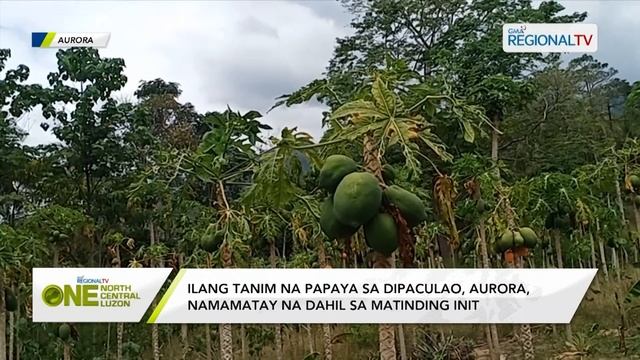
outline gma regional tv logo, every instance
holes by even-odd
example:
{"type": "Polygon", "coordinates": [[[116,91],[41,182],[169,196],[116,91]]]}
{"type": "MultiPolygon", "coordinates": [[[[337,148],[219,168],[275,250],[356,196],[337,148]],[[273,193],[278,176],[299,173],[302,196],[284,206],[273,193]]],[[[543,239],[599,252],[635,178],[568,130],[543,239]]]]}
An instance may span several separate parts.
{"type": "Polygon", "coordinates": [[[573,52],[585,53],[596,52],[598,47],[598,30],[596,24],[571,23],[552,24],[546,23],[513,23],[503,25],[503,32],[502,42],[504,52],[519,53],[526,53],[573,52]]]}
{"type": "Polygon", "coordinates": [[[88,47],[103,48],[107,46],[110,38],[110,33],[103,32],[97,33],[89,33],[81,32],[71,33],[49,32],[32,32],[32,47],[47,48],[59,48],[82,47],[88,47]]]}
{"type": "Polygon", "coordinates": [[[136,290],[134,292],[132,284],[109,284],[110,278],[87,278],[78,275],[76,284],[49,284],[42,291],[41,296],[43,303],[51,307],[63,306],[90,307],[131,307],[133,301],[140,300],[140,296],[136,290]]]}

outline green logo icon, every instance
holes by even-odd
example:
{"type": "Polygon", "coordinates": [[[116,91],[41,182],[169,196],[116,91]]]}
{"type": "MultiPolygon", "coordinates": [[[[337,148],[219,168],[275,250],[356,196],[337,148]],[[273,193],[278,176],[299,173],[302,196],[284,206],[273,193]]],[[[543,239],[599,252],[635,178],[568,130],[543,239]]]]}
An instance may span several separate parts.
{"type": "Polygon", "coordinates": [[[59,286],[55,285],[49,285],[43,290],[42,295],[42,299],[45,304],[49,306],[57,306],[61,304],[63,300],[63,290],[59,286]]]}

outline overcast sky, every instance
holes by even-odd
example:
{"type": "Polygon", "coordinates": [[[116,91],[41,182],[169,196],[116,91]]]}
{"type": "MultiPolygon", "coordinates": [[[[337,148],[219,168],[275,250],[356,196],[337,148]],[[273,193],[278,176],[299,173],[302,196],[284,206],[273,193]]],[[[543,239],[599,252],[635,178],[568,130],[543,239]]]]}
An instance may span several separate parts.
{"type": "MultiPolygon", "coordinates": [[[[55,49],[31,48],[31,32],[111,32],[109,47],[100,51],[103,56],[124,58],[129,82],[120,96],[131,97],[140,80],[159,78],[180,83],[183,91],[182,102],[191,101],[200,112],[225,109],[227,105],[242,111],[256,109],[265,115],[264,120],[278,132],[282,128],[296,126],[318,137],[321,133],[321,114],[323,107],[316,104],[305,104],[290,108],[280,108],[266,114],[277,96],[292,91],[321,75],[331,57],[336,38],[349,34],[349,16],[337,1],[200,1],[192,2],[148,1],[140,2],[106,1],[89,2],[35,1],[0,1],[0,47],[12,49],[12,58],[7,67],[12,68],[21,63],[28,65],[31,70],[30,82],[46,83],[46,74],[56,69],[55,49]]],[[[597,58],[620,70],[620,76],[632,82],[640,78],[640,46],[637,37],[640,32],[640,1],[561,1],[569,11],[588,11],[588,22],[598,24],[600,37],[597,58]]],[[[28,145],[52,141],[54,136],[39,129],[41,117],[30,113],[19,124],[29,130],[28,145]]]]}

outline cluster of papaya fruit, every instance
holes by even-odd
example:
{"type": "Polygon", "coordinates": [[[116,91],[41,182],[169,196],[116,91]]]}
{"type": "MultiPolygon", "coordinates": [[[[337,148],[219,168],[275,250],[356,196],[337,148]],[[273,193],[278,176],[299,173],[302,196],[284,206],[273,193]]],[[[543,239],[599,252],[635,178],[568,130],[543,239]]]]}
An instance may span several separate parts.
{"type": "Polygon", "coordinates": [[[71,326],[65,323],[59,326],[58,329],[57,333],[58,337],[64,341],[68,340],[70,338],[71,334],[71,326]]]}
{"type": "Polygon", "coordinates": [[[640,206],[640,177],[636,175],[630,175],[629,178],[629,182],[631,186],[633,193],[631,196],[636,206],[640,206]]]}
{"type": "Polygon", "coordinates": [[[199,244],[201,248],[207,252],[213,252],[219,248],[222,243],[224,239],[224,232],[220,230],[217,230],[214,224],[210,224],[205,231],[202,236],[199,244]]]}
{"type": "Polygon", "coordinates": [[[11,289],[5,289],[4,298],[5,310],[9,312],[12,312],[17,310],[18,306],[18,302],[16,297],[11,289]]]}
{"type": "Polygon", "coordinates": [[[57,230],[54,230],[50,232],[48,239],[50,243],[62,243],[69,240],[69,236],[57,230]]]}
{"type": "Polygon", "coordinates": [[[509,250],[513,250],[524,247],[530,249],[535,247],[538,241],[538,237],[534,230],[528,227],[521,227],[514,230],[508,229],[502,233],[501,237],[495,241],[495,249],[497,253],[503,253],[509,250]]]}
{"type": "MultiPolygon", "coordinates": [[[[366,243],[375,251],[389,255],[398,248],[397,226],[396,222],[390,214],[382,211],[384,203],[391,204],[397,208],[410,227],[414,227],[426,220],[427,215],[425,206],[418,196],[396,185],[383,186],[373,174],[363,171],[358,171],[360,166],[352,159],[343,155],[331,155],[325,161],[319,175],[319,186],[327,191],[329,195],[324,201],[321,207],[320,225],[325,235],[331,239],[346,238],[357,232],[359,228],[363,227],[366,243]]],[[[383,177],[385,181],[391,183],[395,178],[395,170],[388,165],[383,168],[383,177]]]]}
{"type": "Polygon", "coordinates": [[[640,177],[636,175],[630,175],[629,177],[629,181],[632,186],[637,193],[640,189],[640,177]]]}

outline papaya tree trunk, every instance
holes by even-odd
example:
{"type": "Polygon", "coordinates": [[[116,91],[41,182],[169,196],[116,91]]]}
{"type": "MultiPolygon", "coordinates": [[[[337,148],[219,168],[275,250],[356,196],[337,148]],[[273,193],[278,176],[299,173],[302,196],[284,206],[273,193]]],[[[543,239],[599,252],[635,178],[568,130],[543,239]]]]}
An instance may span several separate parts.
{"type": "Polygon", "coordinates": [[[118,323],[116,329],[117,344],[116,353],[116,359],[118,360],[122,360],[123,358],[123,342],[124,328],[124,324],[122,323],[118,323]]]}
{"type": "MultiPolygon", "coordinates": [[[[219,324],[220,350],[221,360],[233,360],[233,339],[232,326],[229,324],[219,324]]],[[[223,211],[229,211],[229,206],[225,194],[224,184],[220,180],[215,188],[217,207],[223,211]]],[[[233,255],[228,243],[225,242],[221,248],[221,257],[223,268],[233,268],[233,255]]]]}
{"type": "Polygon", "coordinates": [[[66,341],[65,340],[63,347],[64,345],[63,352],[63,359],[66,360],[71,360],[71,349],[70,344],[66,341]]]}
{"type": "Polygon", "coordinates": [[[399,324],[397,327],[399,340],[400,350],[400,359],[403,360],[408,360],[407,353],[406,340],[405,335],[404,328],[402,324],[399,324]]]}
{"type": "Polygon", "coordinates": [[[247,360],[248,358],[248,351],[247,347],[246,336],[245,325],[241,323],[240,328],[241,348],[241,354],[242,360],[247,360]]]}
{"type": "Polygon", "coordinates": [[[59,250],[56,245],[54,245],[53,250],[53,256],[52,267],[56,268],[57,267],[59,266],[59,250]]]}
{"type": "MultiPolygon", "coordinates": [[[[553,230],[554,243],[557,257],[557,268],[561,269],[564,268],[562,252],[561,237],[560,233],[556,230],[553,230]]],[[[565,327],[567,340],[570,340],[572,337],[572,328],[569,322],[565,327]]]]}
{"type": "MultiPolygon", "coordinates": [[[[490,354],[491,360],[499,360],[501,351],[500,348],[500,342],[496,324],[486,324],[486,328],[488,343],[490,354]]],[[[479,242],[481,255],[481,259],[483,268],[487,269],[491,267],[490,259],[488,254],[488,250],[486,238],[486,229],[483,219],[478,226],[479,242]]]]}
{"type": "Polygon", "coordinates": [[[6,345],[7,347],[6,340],[6,314],[5,299],[4,278],[4,274],[2,270],[0,270],[0,360],[7,360],[6,345]]]}
{"type": "MultiPolygon", "coordinates": [[[[635,202],[634,201],[633,206],[634,218],[636,233],[640,235],[640,212],[635,202]]],[[[634,262],[638,263],[639,259],[639,256],[640,238],[635,238],[637,239],[632,239],[633,241],[633,250],[634,262]]]]}
{"type": "MultiPolygon", "coordinates": [[[[621,190],[620,186],[619,181],[616,181],[616,200],[620,213],[620,219],[623,227],[627,227],[627,233],[629,234],[629,238],[631,241],[632,235],[631,237],[630,227],[625,215],[624,207],[621,190]]],[[[615,265],[617,265],[616,274],[619,281],[620,279],[620,265],[616,255],[616,261],[615,265]]],[[[613,263],[613,258],[612,261],[613,263]]]]}
{"type": "MultiPolygon", "coordinates": [[[[535,359],[535,353],[533,345],[533,335],[529,324],[521,324],[517,332],[517,337],[520,342],[524,357],[525,360],[531,360],[535,359]]],[[[521,251],[526,251],[526,249],[518,248],[513,250],[512,251],[511,258],[507,258],[506,265],[509,268],[515,268],[522,269],[524,266],[524,255],[521,251]]],[[[508,229],[516,229],[516,216],[511,205],[509,198],[505,196],[501,200],[507,221],[508,229]]]]}
{"type": "MultiPolygon", "coordinates": [[[[366,134],[363,141],[363,153],[364,167],[382,182],[382,165],[378,155],[378,150],[372,135],[366,134]]],[[[390,324],[380,324],[378,332],[379,336],[379,351],[381,360],[397,360],[395,342],[395,332],[394,325],[390,324]]],[[[393,267],[392,258],[380,253],[375,253],[374,258],[373,268],[389,268],[393,267]]]]}
{"type": "MultiPolygon", "coordinates": [[[[535,350],[533,344],[533,337],[531,328],[529,324],[521,324],[520,328],[520,332],[523,350],[525,360],[535,360],[535,350]]],[[[518,256],[518,266],[521,270],[524,266],[524,262],[522,257],[518,256]]]]}
{"type": "MultiPolygon", "coordinates": [[[[15,340],[16,344],[15,349],[15,360],[20,360],[22,351],[22,343],[20,338],[18,335],[17,329],[15,329],[16,333],[16,337],[15,340]]],[[[19,306],[16,311],[16,319],[20,319],[21,317],[21,307],[19,306]]]]}
{"type": "Polygon", "coordinates": [[[305,331],[307,336],[307,340],[309,349],[309,353],[313,353],[315,348],[312,333],[312,326],[311,324],[307,324],[305,327],[305,331]]]}
{"type": "Polygon", "coordinates": [[[8,359],[10,360],[14,359],[14,346],[15,324],[15,319],[14,312],[9,312],[9,333],[8,354],[8,359]]]}
{"type": "MultiPolygon", "coordinates": [[[[221,359],[224,360],[233,360],[233,339],[232,328],[231,324],[219,324],[220,349],[221,359]]],[[[221,255],[224,268],[232,268],[232,255],[230,250],[228,244],[224,244],[221,250],[221,255]]]]}
{"type": "Polygon", "coordinates": [[[600,256],[600,258],[601,268],[604,274],[607,281],[609,281],[609,275],[607,262],[605,250],[604,245],[602,240],[599,236],[600,232],[600,225],[598,220],[596,220],[596,242],[597,240],[600,256]]]}
{"type": "Polygon", "coordinates": [[[620,281],[621,279],[620,264],[619,262],[616,248],[611,248],[611,257],[612,267],[614,271],[617,280],[620,281]]]}
{"type": "MultiPolygon", "coordinates": [[[[488,269],[491,267],[491,263],[489,255],[486,237],[486,232],[485,219],[482,218],[477,228],[481,264],[483,268],[488,269]]],[[[498,360],[500,356],[500,349],[499,338],[496,324],[486,324],[484,327],[490,354],[491,360],[498,360]]],[[[482,199],[482,195],[479,186],[473,186],[474,190],[472,196],[476,202],[482,199]]]]}
{"type": "Polygon", "coordinates": [[[595,245],[594,237],[592,232],[589,232],[589,236],[591,255],[591,266],[592,268],[596,268],[598,267],[597,260],[595,245]]]}
{"type": "MultiPolygon", "coordinates": [[[[123,323],[116,323],[116,360],[122,360],[123,338],[124,327],[123,323]]],[[[120,245],[115,245],[114,251],[115,257],[112,261],[112,267],[117,268],[121,268],[120,245]]],[[[107,353],[110,354],[109,344],[107,353]]],[[[110,358],[108,354],[107,358],[110,358]]]]}
{"type": "Polygon", "coordinates": [[[206,359],[208,360],[212,360],[213,358],[212,347],[211,330],[208,324],[205,324],[205,332],[206,352],[206,359]]]}
{"type": "MultiPolygon", "coordinates": [[[[151,335],[153,359],[156,360],[160,360],[160,352],[159,337],[158,324],[151,324],[151,335]]],[[[156,236],[155,225],[152,219],[149,223],[150,241],[150,245],[153,246],[156,244],[156,236]]],[[[151,267],[156,267],[156,262],[152,257],[151,262],[151,267]]],[[[154,307],[157,306],[157,302],[154,299],[154,307]]]]}
{"type": "MultiPolygon", "coordinates": [[[[180,336],[182,352],[181,356],[182,360],[187,360],[189,357],[190,347],[188,336],[188,324],[180,324],[180,336]]],[[[178,260],[179,262],[179,266],[182,267],[184,266],[184,254],[180,253],[178,260]]]]}
{"type": "MultiPolygon", "coordinates": [[[[394,325],[389,324],[379,324],[379,344],[380,360],[396,360],[395,335],[394,325]]],[[[391,268],[392,266],[389,258],[382,254],[376,254],[376,258],[373,267],[376,268],[391,268]]]]}
{"type": "MultiPolygon", "coordinates": [[[[322,324],[323,347],[324,351],[324,360],[332,360],[333,356],[331,328],[329,324],[322,324]]],[[[320,268],[331,268],[327,261],[326,252],[323,241],[323,239],[320,235],[317,239],[318,247],[318,256],[319,264],[320,268]]]]}
{"type": "Polygon", "coordinates": [[[323,337],[324,353],[324,359],[327,360],[332,360],[333,356],[332,355],[332,340],[331,329],[329,324],[322,324],[323,337]]]}
{"type": "MultiPolygon", "coordinates": [[[[283,350],[282,341],[282,328],[281,324],[275,324],[275,346],[276,360],[283,360],[283,355],[282,348],[283,350]]],[[[277,268],[277,249],[275,241],[271,240],[270,243],[270,262],[271,268],[277,268]]]]}

